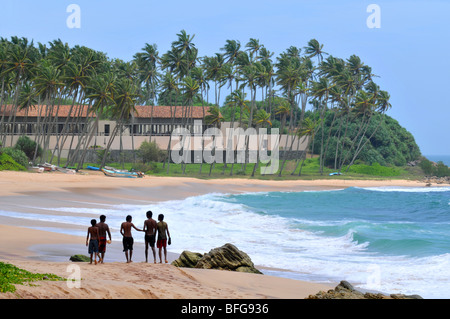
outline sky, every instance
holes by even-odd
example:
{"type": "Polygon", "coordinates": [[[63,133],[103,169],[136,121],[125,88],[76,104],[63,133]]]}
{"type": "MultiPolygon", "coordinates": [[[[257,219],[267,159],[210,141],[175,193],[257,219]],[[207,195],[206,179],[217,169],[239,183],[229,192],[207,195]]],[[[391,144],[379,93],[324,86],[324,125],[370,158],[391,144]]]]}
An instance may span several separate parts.
{"type": "Polygon", "coordinates": [[[167,51],[179,32],[184,29],[189,35],[195,35],[193,42],[199,50],[199,56],[209,56],[220,52],[227,39],[240,41],[243,47],[251,37],[257,39],[274,54],[274,58],[291,46],[304,47],[310,39],[314,38],[324,45],[324,51],[336,57],[346,59],[355,53],[377,76],[374,81],[384,90],[390,92],[392,108],[387,114],[395,119],[412,134],[424,155],[450,155],[450,103],[447,97],[450,68],[450,0],[344,0],[232,0],[224,1],[198,0],[178,1],[130,0],[126,1],[106,0],[0,0],[0,37],[9,38],[13,36],[25,37],[36,42],[47,43],[58,38],[72,46],[82,45],[104,52],[111,58],[118,58],[128,61],[147,44],[156,44],[161,55],[167,51]],[[373,19],[374,11],[367,9],[372,4],[376,4],[380,14],[373,19]],[[379,28],[371,28],[369,21],[380,22],[379,28]],[[78,5],[79,11],[66,10],[72,4],[78,5]],[[71,28],[71,21],[79,21],[79,27],[71,28]],[[79,13],[76,20],[72,20],[74,13],[79,13]]]}

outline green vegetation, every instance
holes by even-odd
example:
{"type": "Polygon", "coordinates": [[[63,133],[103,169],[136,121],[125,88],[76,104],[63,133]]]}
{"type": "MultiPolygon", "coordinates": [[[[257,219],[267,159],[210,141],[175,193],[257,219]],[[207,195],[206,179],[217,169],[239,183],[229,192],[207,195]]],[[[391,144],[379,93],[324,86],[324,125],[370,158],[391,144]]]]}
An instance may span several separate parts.
{"type": "MultiPolygon", "coordinates": [[[[328,151],[324,156],[324,164],[335,169],[342,167],[342,161],[356,157],[353,161],[359,160],[368,164],[377,163],[384,166],[404,166],[409,162],[416,160],[420,157],[420,150],[411,133],[404,128],[394,119],[384,114],[374,114],[370,120],[365,130],[361,132],[361,121],[363,120],[356,116],[344,117],[340,120],[345,121],[345,135],[341,124],[334,118],[334,111],[328,111],[325,117],[324,132],[324,136],[330,136],[328,147],[328,151]],[[364,147],[357,151],[356,147],[351,147],[352,143],[357,143],[359,139],[364,147]]],[[[320,140],[315,139],[313,146],[314,152],[319,155],[321,144],[320,140]]],[[[315,136],[321,136],[322,128],[320,126],[315,136]]],[[[306,116],[311,118],[316,115],[309,111],[306,116]]]]}
{"type": "MultiPolygon", "coordinates": [[[[425,176],[420,168],[391,166],[387,167],[376,163],[369,165],[359,161],[352,166],[347,173],[339,176],[330,176],[329,174],[337,171],[333,169],[325,166],[323,175],[318,172],[320,165],[318,156],[311,158],[307,158],[304,162],[300,176],[299,177],[300,167],[299,162],[295,160],[286,161],[285,168],[283,173],[280,177],[277,172],[271,175],[261,175],[258,167],[252,177],[254,162],[246,165],[235,164],[233,168],[234,172],[231,176],[231,165],[225,165],[220,163],[210,164],[187,164],[183,174],[183,165],[172,163],[170,173],[163,167],[164,163],[153,162],[146,164],[125,163],[124,168],[128,170],[136,169],[143,172],[147,175],[155,176],[190,177],[205,179],[213,179],[240,178],[247,179],[251,178],[269,180],[287,180],[302,179],[306,180],[321,179],[410,179],[420,179],[425,176]]],[[[122,169],[122,165],[117,163],[107,163],[110,166],[122,169]]],[[[88,163],[85,165],[92,165],[88,163]]]]}
{"type": "Polygon", "coordinates": [[[37,156],[42,156],[42,148],[37,143],[26,136],[23,136],[19,138],[14,147],[2,147],[0,142],[0,170],[25,170],[29,166],[29,162],[33,160],[37,156]]]}
{"type": "Polygon", "coordinates": [[[14,148],[18,150],[23,151],[30,161],[32,161],[38,157],[42,156],[43,151],[42,147],[32,140],[27,136],[23,135],[17,141],[14,147],[14,148]]]}
{"type": "Polygon", "coordinates": [[[404,170],[398,167],[390,167],[382,166],[378,163],[374,163],[370,165],[360,164],[359,164],[352,165],[348,172],[372,176],[394,177],[401,176],[404,170]]]}
{"type": "Polygon", "coordinates": [[[5,170],[19,171],[23,171],[27,169],[26,168],[19,164],[9,155],[5,153],[0,152],[0,171],[5,170]]]}
{"type": "Polygon", "coordinates": [[[8,263],[0,262],[0,293],[9,292],[15,292],[16,289],[15,284],[21,284],[43,280],[64,281],[65,279],[61,277],[57,276],[53,274],[47,274],[33,273],[17,267],[13,265],[8,263]]]}
{"type": "Polygon", "coordinates": [[[450,176],[450,168],[445,165],[442,161],[439,161],[436,165],[432,162],[427,159],[423,158],[419,165],[422,169],[426,175],[439,177],[443,177],[450,176]]]}
{"type": "Polygon", "coordinates": [[[13,160],[23,168],[24,168],[28,167],[28,158],[24,152],[18,149],[9,147],[1,148],[0,152],[3,154],[9,155],[11,158],[13,160]]]}
{"type": "Polygon", "coordinates": [[[155,141],[151,142],[143,141],[138,149],[138,153],[140,158],[144,164],[151,162],[161,162],[165,160],[166,154],[166,153],[159,149],[159,148],[155,141]]]}

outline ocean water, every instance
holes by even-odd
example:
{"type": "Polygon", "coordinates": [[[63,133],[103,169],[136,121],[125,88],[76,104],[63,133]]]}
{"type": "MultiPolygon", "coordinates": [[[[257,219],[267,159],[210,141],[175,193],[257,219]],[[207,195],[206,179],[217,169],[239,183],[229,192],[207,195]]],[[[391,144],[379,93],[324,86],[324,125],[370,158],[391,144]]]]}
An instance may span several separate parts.
{"type": "MultiPolygon", "coordinates": [[[[99,205],[80,208],[80,202],[74,207],[46,208],[35,213],[19,213],[0,211],[0,215],[51,222],[52,227],[43,229],[84,236],[90,220],[104,213],[113,232],[113,239],[120,240],[119,229],[127,214],[132,215],[135,226],[142,227],[146,210],[153,210],[154,216],[163,213],[169,226],[173,242],[168,250],[180,253],[185,249],[202,253],[230,242],[250,256],[255,265],[263,267],[263,273],[295,279],[331,283],[347,280],[358,288],[391,293],[418,294],[425,298],[450,298],[450,187],[420,188],[387,187],[369,188],[351,188],[339,190],[295,192],[275,192],[236,194],[211,194],[164,202],[155,202],[142,205],[99,205]]],[[[142,233],[134,232],[135,241],[143,241],[142,233]]]]}

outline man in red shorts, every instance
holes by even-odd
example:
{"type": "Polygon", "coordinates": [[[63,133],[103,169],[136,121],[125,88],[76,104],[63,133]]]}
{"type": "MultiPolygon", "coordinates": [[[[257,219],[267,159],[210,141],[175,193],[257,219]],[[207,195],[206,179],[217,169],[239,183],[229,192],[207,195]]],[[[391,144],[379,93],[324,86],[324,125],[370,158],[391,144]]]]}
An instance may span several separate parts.
{"type": "Polygon", "coordinates": [[[164,220],[164,216],[163,214],[159,214],[158,218],[159,222],[157,224],[157,234],[158,232],[157,248],[159,249],[159,253],[160,263],[162,263],[161,249],[163,248],[164,250],[165,259],[165,263],[168,263],[167,258],[167,248],[166,250],[167,242],[167,238],[169,238],[169,245],[170,243],[170,235],[167,223],[162,220],[164,220]]]}
{"type": "Polygon", "coordinates": [[[105,223],[106,217],[105,215],[101,215],[100,218],[100,223],[97,223],[96,226],[99,230],[99,254],[101,254],[101,263],[103,263],[106,249],[106,245],[107,241],[106,234],[110,235],[109,236],[109,242],[111,242],[111,235],[110,231],[109,226],[105,223]]]}

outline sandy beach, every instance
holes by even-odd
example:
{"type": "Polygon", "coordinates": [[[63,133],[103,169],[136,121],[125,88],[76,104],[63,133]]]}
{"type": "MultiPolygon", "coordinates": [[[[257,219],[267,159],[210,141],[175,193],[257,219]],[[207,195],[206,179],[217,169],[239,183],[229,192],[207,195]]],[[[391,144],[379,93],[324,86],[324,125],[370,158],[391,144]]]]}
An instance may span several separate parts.
{"type": "MultiPolygon", "coordinates": [[[[8,262],[32,272],[51,273],[64,277],[70,277],[74,271],[70,266],[76,265],[82,279],[80,288],[69,287],[66,282],[41,281],[36,286],[18,285],[15,293],[0,293],[0,298],[99,299],[122,299],[131,298],[190,299],[263,298],[301,299],[320,291],[330,289],[330,285],[313,283],[271,276],[212,270],[178,268],[168,264],[143,263],[143,245],[136,245],[134,263],[126,264],[119,240],[107,247],[107,259],[104,264],[72,263],[68,258],[74,253],[87,251],[84,237],[57,233],[36,229],[45,225],[28,220],[0,216],[0,261],[8,262]]],[[[46,173],[13,172],[4,171],[0,173],[0,194],[1,210],[31,212],[33,206],[51,207],[70,197],[72,202],[121,203],[138,203],[144,200],[163,201],[216,192],[227,193],[336,189],[354,186],[362,187],[391,186],[421,187],[426,185],[418,181],[395,180],[371,181],[356,180],[272,181],[239,179],[203,180],[192,178],[175,178],[147,176],[141,179],[111,178],[97,172],[73,175],[56,172],[46,173]]],[[[169,262],[177,258],[177,254],[171,253],[169,248],[169,262]]]]}

